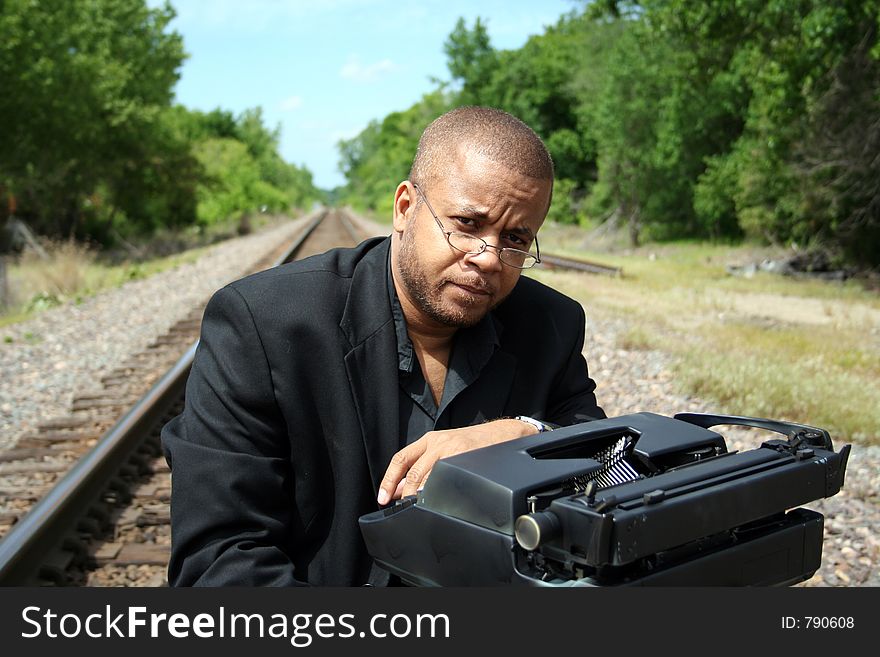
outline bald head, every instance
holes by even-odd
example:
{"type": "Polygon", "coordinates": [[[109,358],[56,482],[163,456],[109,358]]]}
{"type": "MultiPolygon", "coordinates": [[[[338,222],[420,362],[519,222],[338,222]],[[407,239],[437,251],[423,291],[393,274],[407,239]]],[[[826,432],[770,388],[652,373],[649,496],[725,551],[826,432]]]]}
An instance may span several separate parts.
{"type": "Polygon", "coordinates": [[[442,176],[451,159],[461,152],[476,152],[518,173],[535,179],[552,181],[554,172],[552,159],[544,144],[535,132],[520,120],[501,110],[484,107],[467,106],[454,109],[440,116],[427,127],[421,137],[409,176],[411,180],[427,185],[436,176],[442,176]]]}

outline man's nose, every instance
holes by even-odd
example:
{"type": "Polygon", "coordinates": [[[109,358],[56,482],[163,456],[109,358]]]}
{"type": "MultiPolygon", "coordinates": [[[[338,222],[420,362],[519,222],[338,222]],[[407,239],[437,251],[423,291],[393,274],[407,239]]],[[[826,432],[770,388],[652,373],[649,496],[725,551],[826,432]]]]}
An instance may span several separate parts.
{"type": "Polygon", "coordinates": [[[481,253],[475,254],[469,254],[466,256],[467,260],[477,266],[481,271],[500,271],[504,266],[500,259],[500,252],[501,248],[487,243],[485,248],[481,253]]]}

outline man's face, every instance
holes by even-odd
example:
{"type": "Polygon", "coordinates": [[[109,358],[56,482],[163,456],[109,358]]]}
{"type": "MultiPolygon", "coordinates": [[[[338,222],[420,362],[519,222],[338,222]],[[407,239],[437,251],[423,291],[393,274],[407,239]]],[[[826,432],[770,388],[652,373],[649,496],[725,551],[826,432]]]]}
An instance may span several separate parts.
{"type": "MultiPolygon", "coordinates": [[[[522,271],[501,263],[497,250],[489,248],[477,255],[463,253],[451,247],[425,202],[417,204],[418,194],[411,184],[402,183],[396,196],[394,228],[400,241],[397,249],[395,274],[411,307],[420,315],[419,319],[428,326],[465,327],[474,325],[511,293],[522,271]]],[[[441,167],[442,175],[434,175],[431,180],[418,182],[445,230],[479,236],[490,245],[534,252],[534,238],[544,219],[548,207],[551,183],[534,179],[511,170],[480,154],[461,149],[447,166],[441,167]]]]}

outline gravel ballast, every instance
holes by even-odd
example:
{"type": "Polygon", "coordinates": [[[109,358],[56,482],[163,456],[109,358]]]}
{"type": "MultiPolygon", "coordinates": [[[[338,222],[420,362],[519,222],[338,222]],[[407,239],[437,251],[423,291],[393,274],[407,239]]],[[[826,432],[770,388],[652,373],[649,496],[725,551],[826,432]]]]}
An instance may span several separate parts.
{"type": "Polygon", "coordinates": [[[213,292],[246,272],[275,246],[300,230],[307,218],[299,218],[258,233],[225,241],[211,247],[195,262],[183,264],[144,279],[131,281],[91,297],[78,304],[68,303],[46,311],[24,322],[0,328],[0,449],[10,448],[21,434],[34,430],[39,423],[68,413],[73,394],[96,388],[98,379],[111,371],[129,356],[137,353],[198,305],[206,303],[213,292]]]}
{"type": "MultiPolygon", "coordinates": [[[[297,233],[308,218],[301,218],[250,236],[233,239],[210,248],[199,260],[105,292],[76,305],[68,304],[47,311],[27,321],[0,329],[0,449],[10,448],[20,434],[34,429],[38,423],[67,414],[73,394],[94,388],[94,380],[137,352],[200,304],[204,304],[214,291],[243,274],[280,241],[297,233]]],[[[854,444],[843,489],[836,497],[806,505],[825,514],[825,540],[822,568],[805,586],[880,586],[880,541],[877,530],[880,523],[877,493],[880,488],[880,447],[854,444]]],[[[589,323],[586,351],[591,374],[597,383],[597,397],[609,416],[645,411],[669,415],[679,412],[718,412],[711,403],[677,392],[669,356],[657,351],[620,349],[619,343],[627,328],[622,319],[594,314],[587,308],[589,323]]],[[[729,449],[749,449],[759,446],[762,437],[748,431],[726,431],[729,449]]],[[[374,234],[387,234],[389,228],[358,219],[357,226],[374,234]]],[[[843,445],[835,438],[836,451],[843,445]]]]}

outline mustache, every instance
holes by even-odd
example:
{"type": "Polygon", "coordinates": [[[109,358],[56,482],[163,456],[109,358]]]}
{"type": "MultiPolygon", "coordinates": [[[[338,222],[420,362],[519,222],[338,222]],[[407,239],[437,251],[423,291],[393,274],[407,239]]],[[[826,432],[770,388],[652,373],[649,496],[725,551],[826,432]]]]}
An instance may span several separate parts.
{"type": "Polygon", "coordinates": [[[476,290],[490,294],[495,294],[496,291],[493,285],[484,279],[477,277],[478,278],[458,279],[447,279],[447,282],[453,283],[457,285],[464,286],[476,290]]]}

